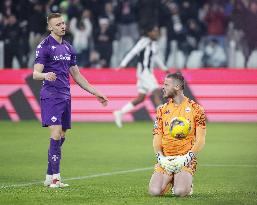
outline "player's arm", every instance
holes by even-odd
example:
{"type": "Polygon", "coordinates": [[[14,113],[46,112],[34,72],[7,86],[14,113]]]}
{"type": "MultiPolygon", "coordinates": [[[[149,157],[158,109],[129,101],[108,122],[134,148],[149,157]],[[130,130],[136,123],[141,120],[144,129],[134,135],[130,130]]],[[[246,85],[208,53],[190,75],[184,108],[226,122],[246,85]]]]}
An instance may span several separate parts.
{"type": "Polygon", "coordinates": [[[154,60],[158,67],[165,71],[168,71],[168,68],[164,63],[161,57],[161,55],[157,44],[154,45],[156,45],[156,49],[157,51],[155,55],[154,56],[154,60]]]}
{"type": "Polygon", "coordinates": [[[49,56],[48,54],[48,50],[46,46],[42,44],[39,44],[37,47],[36,52],[36,56],[33,73],[33,79],[36,80],[42,80],[55,81],[57,77],[55,73],[53,72],[43,73],[44,67],[44,66],[46,63],[49,56]]]}
{"type": "Polygon", "coordinates": [[[108,100],[107,97],[102,94],[93,87],[81,74],[79,70],[77,65],[75,65],[70,67],[70,73],[75,82],[83,89],[92,94],[93,95],[95,95],[98,101],[104,106],[106,106],[108,104],[108,100]]]}
{"type": "Polygon", "coordinates": [[[136,44],[126,55],[121,62],[120,65],[121,68],[126,67],[129,62],[141,51],[150,43],[150,40],[147,38],[141,38],[136,44]]]}
{"type": "Polygon", "coordinates": [[[175,171],[176,167],[171,163],[171,160],[175,158],[171,156],[168,157],[164,156],[162,148],[162,143],[163,129],[162,114],[161,109],[160,107],[157,111],[157,114],[156,119],[154,123],[153,136],[153,147],[155,154],[157,158],[157,162],[167,171],[171,173],[175,171]]]}
{"type": "Polygon", "coordinates": [[[41,64],[38,63],[34,65],[33,75],[33,79],[36,80],[42,80],[55,81],[57,77],[56,78],[56,74],[52,72],[44,73],[43,72],[44,66],[45,65],[41,64]]]}

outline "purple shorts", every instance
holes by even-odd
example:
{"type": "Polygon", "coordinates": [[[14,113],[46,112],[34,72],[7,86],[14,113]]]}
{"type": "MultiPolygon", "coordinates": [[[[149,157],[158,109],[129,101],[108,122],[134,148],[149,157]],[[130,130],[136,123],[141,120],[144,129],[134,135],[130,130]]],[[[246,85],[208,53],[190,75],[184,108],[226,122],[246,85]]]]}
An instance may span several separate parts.
{"type": "Polygon", "coordinates": [[[72,128],[71,127],[71,100],[69,99],[53,99],[50,98],[46,99],[41,99],[41,110],[42,126],[45,127],[52,125],[62,125],[62,129],[64,130],[72,128]]]}

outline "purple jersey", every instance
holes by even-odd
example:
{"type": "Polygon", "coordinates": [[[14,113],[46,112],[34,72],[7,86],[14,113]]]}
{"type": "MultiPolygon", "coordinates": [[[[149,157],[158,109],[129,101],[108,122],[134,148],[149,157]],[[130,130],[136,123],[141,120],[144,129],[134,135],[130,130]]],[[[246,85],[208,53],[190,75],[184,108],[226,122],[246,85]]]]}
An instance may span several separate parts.
{"type": "Polygon", "coordinates": [[[65,99],[70,98],[70,93],[69,70],[70,67],[76,65],[76,56],[74,50],[70,44],[64,40],[63,40],[61,44],[56,41],[50,34],[37,46],[35,64],[43,64],[44,66],[43,73],[52,72],[56,73],[57,79],[54,81],[48,81],[44,80],[43,83],[40,94],[41,99],[52,98],[63,98],[65,99]]]}

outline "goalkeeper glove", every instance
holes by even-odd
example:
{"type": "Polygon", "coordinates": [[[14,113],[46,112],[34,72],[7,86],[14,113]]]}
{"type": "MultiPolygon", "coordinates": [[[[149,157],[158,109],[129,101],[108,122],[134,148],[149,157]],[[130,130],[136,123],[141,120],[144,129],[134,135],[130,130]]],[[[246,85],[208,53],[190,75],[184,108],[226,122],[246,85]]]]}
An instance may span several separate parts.
{"type": "Polygon", "coordinates": [[[187,166],[195,156],[196,155],[192,152],[190,150],[188,153],[182,156],[178,156],[174,158],[176,159],[172,160],[173,166],[177,167],[177,169],[181,170],[182,166],[187,166]]]}
{"type": "Polygon", "coordinates": [[[168,173],[172,173],[177,171],[177,167],[173,165],[172,160],[176,157],[170,156],[166,157],[159,153],[156,154],[158,163],[162,166],[161,167],[165,169],[168,173]]]}

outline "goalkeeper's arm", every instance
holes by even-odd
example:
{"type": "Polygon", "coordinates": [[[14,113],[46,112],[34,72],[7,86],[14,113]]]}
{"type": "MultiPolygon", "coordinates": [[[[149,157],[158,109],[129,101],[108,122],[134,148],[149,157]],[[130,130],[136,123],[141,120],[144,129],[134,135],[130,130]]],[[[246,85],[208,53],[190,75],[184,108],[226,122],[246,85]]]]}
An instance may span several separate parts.
{"type": "Polygon", "coordinates": [[[172,160],[176,157],[168,156],[169,157],[164,156],[162,149],[161,142],[161,136],[156,134],[155,136],[154,134],[153,145],[154,149],[157,159],[157,161],[160,165],[162,167],[169,173],[171,173],[175,172],[177,168],[173,165],[172,160]]]}

